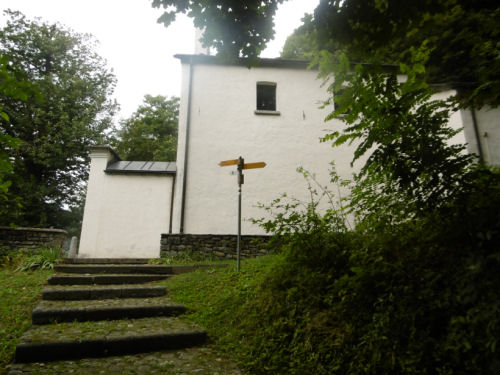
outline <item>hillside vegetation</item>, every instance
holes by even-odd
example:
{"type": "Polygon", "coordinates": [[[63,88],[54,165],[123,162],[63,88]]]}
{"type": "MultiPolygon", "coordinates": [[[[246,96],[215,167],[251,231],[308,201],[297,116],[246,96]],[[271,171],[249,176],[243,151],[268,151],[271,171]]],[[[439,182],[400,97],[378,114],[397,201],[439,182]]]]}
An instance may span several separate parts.
{"type": "Polygon", "coordinates": [[[281,238],[273,243],[278,254],[245,261],[239,274],[233,268],[198,272],[180,276],[169,281],[170,291],[174,298],[194,309],[192,318],[206,327],[219,347],[254,374],[500,374],[500,351],[496,342],[500,336],[500,269],[500,174],[480,168],[474,172],[474,178],[467,190],[439,208],[405,222],[368,228],[361,225],[353,231],[342,228],[337,214],[320,215],[311,207],[302,213],[295,207],[286,214],[286,210],[267,225],[282,232],[281,238]],[[292,223],[296,231],[289,231],[285,228],[292,223]]]}

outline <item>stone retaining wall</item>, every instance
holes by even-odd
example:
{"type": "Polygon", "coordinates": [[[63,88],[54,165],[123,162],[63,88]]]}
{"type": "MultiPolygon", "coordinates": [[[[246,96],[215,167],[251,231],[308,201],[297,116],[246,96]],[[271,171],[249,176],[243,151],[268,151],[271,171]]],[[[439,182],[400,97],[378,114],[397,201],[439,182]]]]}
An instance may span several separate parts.
{"type": "Polygon", "coordinates": [[[66,240],[67,232],[63,230],[57,229],[25,228],[20,228],[0,227],[0,248],[20,249],[25,248],[34,249],[46,246],[57,247],[61,248],[66,240]]]}
{"type": "MultiPolygon", "coordinates": [[[[177,256],[185,254],[198,255],[208,259],[236,259],[237,235],[197,234],[162,234],[161,241],[161,254],[164,256],[177,256]]],[[[267,254],[269,251],[266,246],[271,236],[261,235],[242,235],[241,257],[247,258],[267,254]]]]}

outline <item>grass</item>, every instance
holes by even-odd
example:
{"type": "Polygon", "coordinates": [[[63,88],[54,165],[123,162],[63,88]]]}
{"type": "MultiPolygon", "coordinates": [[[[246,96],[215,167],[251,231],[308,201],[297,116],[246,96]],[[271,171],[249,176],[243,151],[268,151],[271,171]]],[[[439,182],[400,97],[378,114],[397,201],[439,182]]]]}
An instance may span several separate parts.
{"type": "Polygon", "coordinates": [[[195,259],[183,257],[179,258],[180,257],[163,257],[161,258],[153,258],[148,261],[149,264],[158,265],[173,265],[171,266],[180,265],[194,265],[217,264],[224,264],[235,263],[231,260],[211,259],[213,260],[201,259],[199,261],[196,257],[195,259]]]}
{"type": "Polygon", "coordinates": [[[254,310],[252,303],[258,296],[262,284],[273,268],[281,262],[281,255],[267,255],[261,257],[242,260],[240,273],[236,271],[236,264],[233,260],[227,268],[207,269],[179,275],[166,281],[169,294],[176,302],[184,304],[191,312],[188,317],[206,329],[210,337],[215,343],[218,349],[230,356],[240,365],[245,366],[251,350],[250,344],[246,337],[248,331],[243,328],[248,324],[259,320],[259,311],[254,310]]]}
{"type": "Polygon", "coordinates": [[[149,264],[164,265],[181,265],[204,264],[223,263],[227,263],[229,260],[223,260],[215,258],[208,258],[204,255],[193,250],[188,250],[178,255],[172,256],[166,255],[162,253],[160,258],[154,258],[149,260],[149,264]]]}
{"type": "Polygon", "coordinates": [[[13,359],[18,338],[31,326],[31,312],[41,298],[42,288],[52,271],[54,263],[60,256],[59,249],[43,248],[35,251],[26,249],[16,250],[0,249],[0,375],[7,373],[9,365],[13,359]]]}
{"type": "MultiPolygon", "coordinates": [[[[240,364],[244,363],[249,349],[245,344],[244,333],[239,327],[240,320],[259,319],[255,311],[248,315],[247,302],[255,299],[262,282],[275,264],[279,263],[280,258],[277,254],[250,259],[243,259],[241,263],[241,272],[236,272],[236,261],[209,261],[201,262],[196,259],[183,259],[163,260],[161,264],[228,263],[230,267],[222,268],[201,269],[193,272],[179,275],[166,281],[170,296],[177,302],[185,304],[190,311],[188,318],[204,327],[217,346],[218,350],[227,354],[223,357],[233,358],[240,364]]],[[[25,265],[33,262],[33,258],[25,255],[21,257],[3,255],[0,269],[0,375],[6,374],[14,356],[16,343],[25,330],[31,325],[31,312],[40,299],[42,287],[53,270],[43,269],[21,272],[25,265]]]]}
{"type": "MultiPolygon", "coordinates": [[[[31,325],[31,313],[36,304],[40,301],[42,288],[52,271],[52,265],[58,259],[50,249],[34,254],[27,250],[13,252],[8,250],[0,249],[0,375],[6,374],[13,359],[17,342],[20,337],[31,325]]],[[[267,261],[263,258],[242,261],[242,270],[239,274],[235,271],[236,267],[236,261],[204,260],[186,256],[185,257],[163,258],[151,261],[155,264],[212,264],[229,263],[231,267],[211,269],[204,271],[199,270],[192,273],[177,276],[169,286],[177,297],[178,301],[191,301],[187,304],[195,313],[191,314],[191,320],[202,322],[205,327],[210,327],[214,337],[222,326],[217,328],[213,325],[212,321],[210,296],[218,295],[223,298],[231,298],[233,289],[229,289],[223,294],[224,285],[238,281],[235,289],[245,294],[258,279],[257,275],[262,274],[267,267],[267,261]],[[203,301],[202,305],[198,305],[197,301],[203,301]],[[211,289],[209,285],[213,285],[216,289],[211,289]]]]}
{"type": "Polygon", "coordinates": [[[10,267],[0,268],[0,370],[0,374],[5,374],[8,370],[8,365],[12,362],[15,350],[16,344],[20,336],[28,329],[31,324],[31,312],[40,299],[42,287],[48,277],[53,272],[50,270],[39,270],[27,272],[20,272],[10,267]]]}

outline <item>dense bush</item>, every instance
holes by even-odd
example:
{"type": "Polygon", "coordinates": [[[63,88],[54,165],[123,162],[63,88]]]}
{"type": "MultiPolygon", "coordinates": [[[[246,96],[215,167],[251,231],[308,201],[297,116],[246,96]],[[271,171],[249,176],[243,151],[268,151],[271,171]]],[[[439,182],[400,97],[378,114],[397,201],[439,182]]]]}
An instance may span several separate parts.
{"type": "MultiPolygon", "coordinates": [[[[314,224],[304,231],[282,236],[284,262],[270,273],[249,310],[260,311],[259,322],[245,321],[245,331],[256,332],[251,338],[252,360],[247,363],[253,373],[313,374],[500,374],[500,351],[496,345],[500,334],[500,245],[500,173],[477,168],[462,179],[466,185],[441,207],[397,225],[377,225],[376,231],[360,225],[361,231],[331,230],[331,218],[319,215],[314,209],[307,209],[301,214],[294,208],[290,213],[314,224]]],[[[289,215],[277,215],[274,228],[286,225],[289,215]]]]}
{"type": "Polygon", "coordinates": [[[45,270],[49,270],[53,269],[56,262],[62,256],[60,248],[54,247],[42,247],[38,249],[16,249],[16,250],[5,248],[0,248],[0,268],[5,267],[12,268],[18,271],[27,271],[40,269],[45,270]]]}

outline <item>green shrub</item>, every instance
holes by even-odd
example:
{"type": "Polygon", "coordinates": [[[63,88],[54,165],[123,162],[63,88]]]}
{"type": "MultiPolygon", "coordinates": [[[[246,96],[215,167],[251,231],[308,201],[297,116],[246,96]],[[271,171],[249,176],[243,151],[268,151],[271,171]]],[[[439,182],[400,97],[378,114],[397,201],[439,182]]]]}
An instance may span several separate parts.
{"type": "MultiPolygon", "coordinates": [[[[206,328],[221,349],[229,353],[251,374],[339,374],[348,375],[371,374],[381,375],[398,374],[482,374],[491,375],[500,373],[500,353],[497,342],[500,335],[500,215],[500,173],[485,169],[474,169],[463,179],[464,185],[439,207],[395,224],[389,220],[390,208],[377,223],[372,215],[353,232],[343,223],[343,211],[336,207],[320,212],[320,205],[299,204],[283,197],[273,203],[274,219],[260,221],[266,226],[280,229],[279,252],[274,255],[245,261],[239,274],[234,268],[207,270],[183,275],[168,281],[171,296],[192,309],[191,317],[206,328]]],[[[326,196],[322,189],[315,188],[313,203],[326,196]]]]}
{"type": "MultiPolygon", "coordinates": [[[[285,233],[282,250],[285,259],[267,277],[253,300],[244,307],[245,313],[258,312],[259,320],[243,320],[241,328],[246,332],[251,357],[244,362],[253,373],[306,374],[500,374],[500,351],[496,342],[500,336],[500,245],[500,174],[484,169],[474,169],[463,180],[468,184],[455,192],[448,202],[413,219],[394,225],[389,222],[380,223],[372,230],[365,225],[361,231],[348,232],[338,225],[338,217],[333,219],[338,230],[333,232],[330,218],[309,209],[301,218],[315,225],[306,226],[308,230],[285,233]]],[[[277,222],[266,223],[277,228],[291,217],[297,219],[297,213],[293,211],[276,218],[277,222]]]]}
{"type": "Polygon", "coordinates": [[[16,269],[19,271],[25,271],[38,269],[47,270],[53,269],[55,264],[57,260],[61,258],[61,249],[54,247],[43,247],[29,254],[24,258],[21,265],[16,269]]]}

